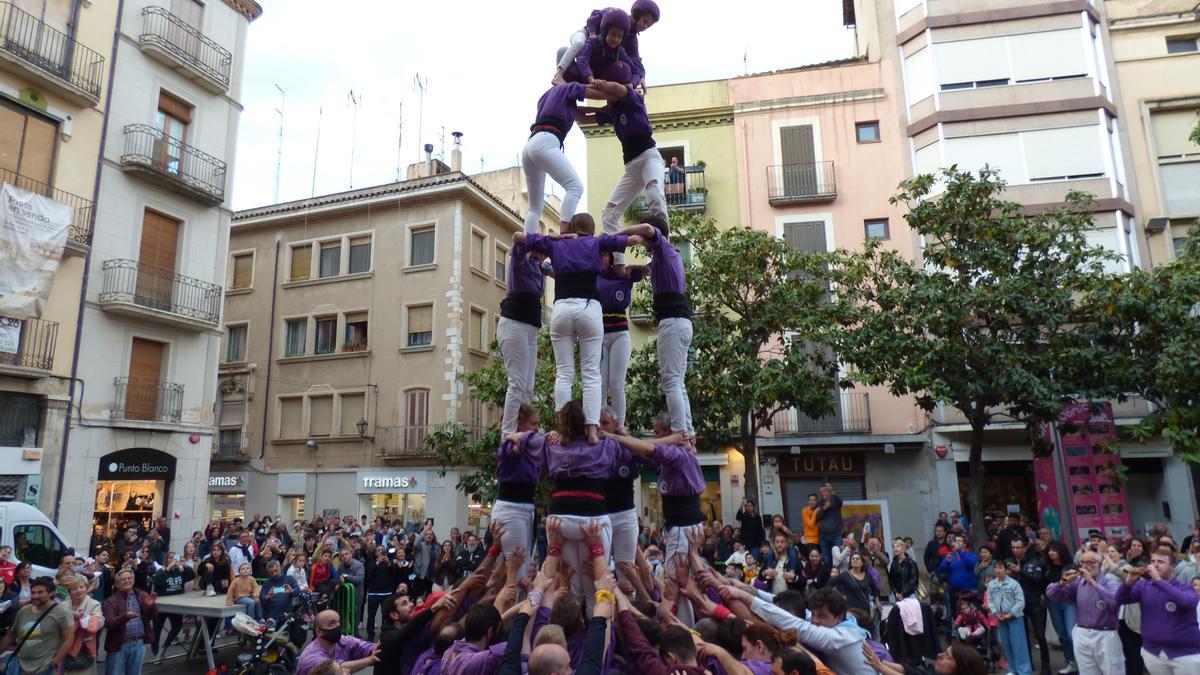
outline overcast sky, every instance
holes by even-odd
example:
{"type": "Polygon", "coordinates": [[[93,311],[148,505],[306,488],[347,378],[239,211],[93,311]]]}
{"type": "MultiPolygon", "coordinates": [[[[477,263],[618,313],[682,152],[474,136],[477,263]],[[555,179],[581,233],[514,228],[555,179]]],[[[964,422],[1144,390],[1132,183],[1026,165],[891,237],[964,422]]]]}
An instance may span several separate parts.
{"type": "MultiPolygon", "coordinates": [[[[398,167],[417,161],[422,143],[430,143],[449,160],[453,131],[463,131],[463,169],[470,173],[516,165],[539,99],[553,74],[555,51],[584,20],[597,2],[505,2],[449,0],[347,0],[339,5],[313,0],[260,0],[265,13],[250,26],[246,52],[232,207],[240,209],[273,203],[281,86],[286,92],[279,200],[309,198],[314,186],[317,195],[351,188],[351,153],[353,148],[353,187],[360,188],[395,181],[398,167]],[[426,84],[423,107],[415,80],[418,74],[426,84]],[[355,125],[351,90],[359,102],[355,125]]],[[[737,0],[660,0],[664,19],[641,36],[641,52],[650,85],[720,78],[852,56],[853,34],[842,26],[840,0],[737,0]]],[[[566,142],[568,155],[582,176],[586,176],[585,140],[576,128],[566,142]]]]}

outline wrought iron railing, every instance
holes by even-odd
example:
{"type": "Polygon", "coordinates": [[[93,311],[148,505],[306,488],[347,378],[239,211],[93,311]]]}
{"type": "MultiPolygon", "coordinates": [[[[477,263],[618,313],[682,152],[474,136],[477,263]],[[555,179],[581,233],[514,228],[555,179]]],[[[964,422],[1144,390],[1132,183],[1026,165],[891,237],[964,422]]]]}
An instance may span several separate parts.
{"type": "Polygon", "coordinates": [[[249,432],[235,431],[220,431],[216,458],[223,460],[238,460],[246,458],[247,452],[249,450],[251,437],[249,432]]]}
{"type": "Polygon", "coordinates": [[[52,321],[37,319],[27,319],[23,320],[0,316],[0,364],[49,371],[53,366],[59,323],[52,321]]]}
{"type": "Polygon", "coordinates": [[[201,74],[228,87],[230,82],[232,54],[220,45],[162,7],[151,6],[143,8],[143,29],[139,42],[154,44],[201,74]]]}
{"type": "MultiPolygon", "coordinates": [[[[706,207],[708,190],[705,183],[705,166],[689,166],[682,168],[681,172],[672,173],[669,169],[664,173],[663,190],[668,208],[692,212],[703,212],[706,207]]],[[[638,196],[633,203],[634,211],[641,214],[650,212],[650,205],[644,194],[638,196]]]]}
{"type": "Polygon", "coordinates": [[[767,166],[768,197],[773,202],[784,202],[829,199],[837,195],[834,161],[824,161],[811,163],[777,165],[767,166]]]}
{"type": "Polygon", "coordinates": [[[68,235],[69,239],[83,245],[90,245],[92,237],[92,223],[93,205],[92,201],[6,169],[0,168],[0,183],[7,183],[19,188],[42,195],[72,208],[73,216],[68,235]]]}
{"type": "Polygon", "coordinates": [[[220,315],[223,294],[221,286],[130,260],[113,259],[103,262],[104,280],[99,298],[100,302],[124,302],[216,325],[220,315]]]}
{"type": "Polygon", "coordinates": [[[777,435],[837,434],[842,433],[871,433],[871,424],[869,394],[865,393],[843,392],[838,395],[834,414],[819,418],[812,418],[792,408],[778,412],[772,419],[772,430],[777,435]]]}
{"type": "Polygon", "coordinates": [[[114,419],[155,421],[179,423],[181,419],[184,390],[184,385],[180,384],[130,377],[118,377],[114,379],[115,397],[112,415],[114,419]]]}
{"type": "MultiPolygon", "coordinates": [[[[424,448],[425,441],[435,429],[436,425],[404,425],[392,427],[375,426],[374,441],[377,454],[384,457],[426,457],[433,454],[424,448]]],[[[491,427],[472,425],[467,425],[470,442],[476,442],[488,432],[491,427]]]]}
{"type": "Polygon", "coordinates": [[[124,127],[125,146],[121,161],[123,165],[135,164],[147,167],[182,184],[207,195],[218,201],[224,200],[225,191],[226,163],[176,138],[170,136],[156,127],[144,124],[131,124],[124,127]]]}
{"type": "Polygon", "coordinates": [[[16,56],[38,69],[83,91],[99,100],[105,60],[101,54],[79,43],[66,34],[48,25],[37,17],[17,7],[11,2],[0,0],[0,49],[16,56]]]}

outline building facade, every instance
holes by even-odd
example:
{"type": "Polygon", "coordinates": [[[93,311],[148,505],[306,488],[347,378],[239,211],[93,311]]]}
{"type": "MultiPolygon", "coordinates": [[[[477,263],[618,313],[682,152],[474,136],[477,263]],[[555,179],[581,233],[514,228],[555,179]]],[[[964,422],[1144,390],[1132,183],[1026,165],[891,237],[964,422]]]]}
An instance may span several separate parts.
{"type": "Polygon", "coordinates": [[[225,283],[230,210],[227,206],[239,113],[245,40],[249,25],[263,10],[252,0],[146,2],[133,0],[121,4],[112,75],[113,87],[121,93],[111,100],[103,145],[95,230],[80,332],[82,337],[75,372],[80,385],[68,449],[70,490],[63,490],[58,525],[75,542],[86,542],[93,527],[109,529],[165,517],[175,532],[189,533],[204,526],[217,386],[217,362],[222,340],[222,294],[225,283]]]}
{"type": "Polygon", "coordinates": [[[462,374],[486,366],[505,289],[506,256],[523,219],[503,201],[462,173],[432,161],[407,181],[238,212],[231,231],[223,347],[221,354],[219,418],[207,512],[213,518],[260,513],[297,519],[329,514],[397,518],[417,524],[430,517],[443,526],[479,525],[486,511],[457,490],[458,472],[445,472],[422,446],[437,424],[457,420],[477,434],[498,420],[495,412],[469,396],[462,374]]]}
{"type": "Polygon", "coordinates": [[[109,100],[112,37],[117,17],[115,4],[62,0],[53,2],[0,2],[0,183],[37,193],[70,207],[73,213],[66,246],[41,316],[22,320],[0,316],[0,500],[25,501],[52,516],[56,513],[71,385],[81,290],[93,237],[94,196],[105,113],[109,100]]]}

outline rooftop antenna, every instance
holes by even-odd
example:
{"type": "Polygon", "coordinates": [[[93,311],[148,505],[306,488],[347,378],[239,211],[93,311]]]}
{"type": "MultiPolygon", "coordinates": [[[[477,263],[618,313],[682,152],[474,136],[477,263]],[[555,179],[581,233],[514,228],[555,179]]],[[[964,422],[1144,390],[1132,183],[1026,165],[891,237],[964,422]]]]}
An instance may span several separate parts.
{"type": "Polygon", "coordinates": [[[749,75],[748,62],[748,44],[744,49],[743,61],[744,69],[744,75],[749,75]]]}
{"type": "Polygon", "coordinates": [[[350,189],[353,189],[353,172],[355,149],[356,131],[357,113],[363,97],[361,93],[356,95],[351,88],[348,94],[349,104],[353,107],[352,124],[352,134],[350,152],[350,162],[349,185],[350,189]]]}
{"type": "Polygon", "coordinates": [[[423,79],[419,72],[414,77],[414,87],[419,93],[419,109],[417,135],[417,162],[421,161],[423,125],[423,110],[424,96],[429,86],[429,79],[426,75],[423,79]]]}
{"type": "Polygon", "coordinates": [[[398,120],[397,157],[396,161],[395,178],[396,182],[400,182],[401,178],[402,160],[401,154],[403,133],[403,97],[399,103],[398,120]]]}
{"type": "Polygon", "coordinates": [[[439,155],[439,160],[445,162],[445,128],[444,124],[440,124],[439,140],[440,144],[439,155]]]}
{"type": "Polygon", "coordinates": [[[310,197],[315,197],[315,188],[319,155],[319,146],[323,116],[323,106],[320,106],[318,113],[318,122],[316,134],[316,141],[314,145],[314,159],[311,186],[310,197]]]}
{"type": "Polygon", "coordinates": [[[274,190],[274,203],[279,203],[279,191],[281,171],[281,166],[284,124],[284,113],[286,94],[285,90],[277,84],[273,85],[279,92],[281,96],[281,102],[279,107],[275,109],[279,116],[279,126],[277,148],[277,161],[275,169],[274,190]]]}

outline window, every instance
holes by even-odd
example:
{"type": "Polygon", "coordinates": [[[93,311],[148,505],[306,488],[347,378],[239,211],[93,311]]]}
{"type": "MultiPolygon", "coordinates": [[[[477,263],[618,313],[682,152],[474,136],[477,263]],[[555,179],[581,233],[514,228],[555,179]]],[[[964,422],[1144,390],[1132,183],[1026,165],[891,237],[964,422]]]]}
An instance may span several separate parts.
{"type": "Polygon", "coordinates": [[[339,395],[340,401],[340,411],[339,436],[358,436],[358,430],[356,424],[360,419],[366,419],[365,395],[361,393],[347,393],[339,395]]]}
{"type": "Polygon", "coordinates": [[[433,226],[412,229],[410,233],[410,253],[409,266],[416,266],[433,264],[434,258],[435,231],[433,226]]]}
{"type": "Polygon", "coordinates": [[[1197,36],[1175,36],[1166,38],[1167,54],[1187,53],[1200,51],[1200,46],[1198,46],[1198,40],[1197,36]]]}
{"type": "Polygon", "coordinates": [[[1167,215],[1174,216],[1190,216],[1200,213],[1200,148],[1187,139],[1197,120],[1194,109],[1154,110],[1151,119],[1155,149],[1167,215]]]}
{"type": "Polygon", "coordinates": [[[347,314],[345,318],[345,340],[343,348],[346,351],[357,351],[366,350],[368,343],[368,317],[366,312],[347,314]]]}
{"type": "Polygon", "coordinates": [[[1178,260],[1184,255],[1184,247],[1187,237],[1174,237],[1172,240],[1172,245],[1175,259],[1178,260]]]}
{"type": "Polygon", "coordinates": [[[160,163],[160,169],[169,173],[180,174],[183,169],[183,146],[187,139],[187,128],[191,120],[192,107],[165,91],[161,90],[155,124],[163,136],[157,141],[156,158],[160,163]]]}
{"type": "Polygon", "coordinates": [[[315,354],[328,354],[333,353],[336,349],[337,317],[316,319],[315,354]]]}
{"type": "Polygon", "coordinates": [[[14,393],[0,392],[0,446],[17,447],[37,447],[39,423],[41,412],[41,396],[14,393]]]}
{"type": "Polygon", "coordinates": [[[471,237],[471,267],[482,272],[485,272],[487,238],[486,234],[472,228],[471,237]]]}
{"type": "Polygon", "coordinates": [[[368,272],[371,268],[372,246],[372,241],[370,236],[352,238],[349,243],[349,251],[350,255],[349,264],[349,274],[356,274],[368,272]]]}
{"type": "Polygon", "coordinates": [[[506,266],[508,254],[508,248],[498,244],[495,251],[494,268],[494,273],[495,279],[502,282],[506,282],[506,266]]]}
{"type": "Polygon", "coordinates": [[[254,258],[254,253],[243,253],[233,255],[233,278],[231,288],[233,290],[248,288],[252,286],[254,258]]]}
{"type": "Polygon", "coordinates": [[[320,278],[326,278],[336,276],[340,273],[340,267],[341,247],[340,242],[322,243],[320,249],[319,272],[320,278]]]}
{"type": "Polygon", "coordinates": [[[280,416],[279,421],[280,427],[279,438],[305,438],[306,434],[303,426],[303,397],[280,398],[280,416]]]}
{"type": "Polygon", "coordinates": [[[878,121],[856,123],[856,136],[858,144],[880,142],[879,125],[878,121]]]}
{"type": "Polygon", "coordinates": [[[307,318],[286,320],[285,337],[285,357],[303,356],[306,352],[307,318]]]}
{"type": "Polygon", "coordinates": [[[485,329],[485,320],[486,314],[484,311],[471,308],[470,325],[469,347],[474,350],[483,351],[485,347],[484,337],[485,329]]]}
{"type": "Polygon", "coordinates": [[[310,278],[311,274],[311,254],[312,250],[310,244],[302,244],[291,247],[291,260],[289,280],[294,281],[306,280],[310,278]]]}
{"type": "Polygon", "coordinates": [[[1028,176],[1032,181],[1099,176],[1104,175],[1104,164],[1096,125],[1027,131],[1021,132],[1026,158],[1028,176]]]}
{"type": "MultiPolygon", "coordinates": [[[[56,146],[57,124],[28,110],[0,100],[0,178],[7,182],[14,182],[8,172],[17,173],[25,178],[45,184],[50,184],[56,146]]],[[[33,185],[20,185],[28,190],[33,185]]]]}
{"type": "Polygon", "coordinates": [[[226,347],[226,362],[232,363],[244,361],[246,357],[248,326],[245,325],[227,326],[226,347]]]}
{"type": "Polygon", "coordinates": [[[432,305],[408,307],[408,325],[406,347],[418,347],[432,345],[432,325],[432,305]]]}
{"type": "Polygon", "coordinates": [[[66,547],[50,528],[37,524],[17,525],[13,528],[14,552],[18,560],[38,566],[49,568],[56,568],[66,551],[66,547]]]}
{"type": "Polygon", "coordinates": [[[888,219],[869,219],[864,221],[865,233],[866,238],[871,239],[876,239],[885,240],[889,239],[888,219]]]}
{"type": "Polygon", "coordinates": [[[1088,74],[1087,56],[1078,28],[955,41],[936,44],[937,81],[943,91],[1083,77],[1088,74]]]}
{"type": "Polygon", "coordinates": [[[309,436],[327,436],[331,434],[333,418],[333,396],[315,396],[309,398],[309,436]]]}
{"type": "Polygon", "coordinates": [[[405,450],[421,450],[428,432],[428,407],[429,389],[415,389],[405,392],[404,398],[404,435],[403,442],[405,450]]]}

